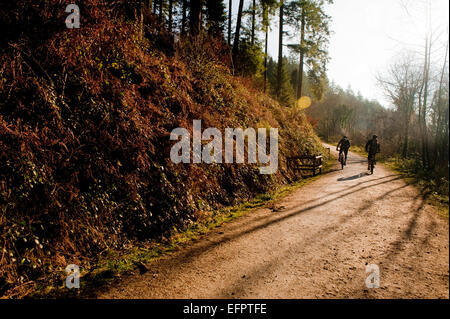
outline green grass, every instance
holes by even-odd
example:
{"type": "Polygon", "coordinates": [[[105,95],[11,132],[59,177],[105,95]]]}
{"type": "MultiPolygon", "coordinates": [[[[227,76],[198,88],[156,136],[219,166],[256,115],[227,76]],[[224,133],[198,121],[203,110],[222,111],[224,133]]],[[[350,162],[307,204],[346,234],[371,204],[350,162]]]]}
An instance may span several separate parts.
{"type": "MultiPolygon", "coordinates": [[[[81,269],[80,284],[82,289],[74,289],[70,290],[64,287],[65,272],[58,280],[54,279],[52,283],[45,285],[38,283],[36,291],[32,292],[27,298],[72,298],[89,296],[95,291],[123,275],[129,274],[136,269],[140,263],[146,265],[165,254],[175,251],[209,233],[213,230],[227,223],[253,211],[259,208],[270,206],[294,191],[318,179],[322,175],[317,176],[299,180],[299,181],[288,185],[284,185],[270,192],[256,196],[254,199],[234,206],[227,207],[213,212],[206,218],[182,230],[174,229],[172,235],[164,241],[152,242],[139,247],[135,246],[125,251],[112,250],[105,252],[99,257],[98,261],[81,269]]],[[[332,165],[335,159],[331,159],[323,166],[323,173],[327,172],[332,165]]]]}

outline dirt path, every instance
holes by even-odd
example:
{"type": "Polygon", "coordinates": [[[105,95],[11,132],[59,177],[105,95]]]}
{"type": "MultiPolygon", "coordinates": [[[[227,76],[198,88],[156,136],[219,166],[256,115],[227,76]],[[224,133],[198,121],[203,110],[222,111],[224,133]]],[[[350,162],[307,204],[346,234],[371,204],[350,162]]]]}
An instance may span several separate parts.
{"type": "Polygon", "coordinates": [[[276,205],[286,207],[277,213],[267,209],[260,209],[220,228],[190,246],[156,261],[150,265],[150,271],[143,275],[133,276],[99,294],[98,298],[449,298],[449,232],[448,221],[437,214],[432,207],[425,204],[420,193],[413,187],[408,185],[391,171],[378,165],[373,176],[368,174],[365,158],[349,152],[348,166],[342,171],[336,169],[293,193],[276,205]],[[366,264],[377,264],[380,270],[380,289],[368,289],[365,284],[366,276],[366,264]]]}

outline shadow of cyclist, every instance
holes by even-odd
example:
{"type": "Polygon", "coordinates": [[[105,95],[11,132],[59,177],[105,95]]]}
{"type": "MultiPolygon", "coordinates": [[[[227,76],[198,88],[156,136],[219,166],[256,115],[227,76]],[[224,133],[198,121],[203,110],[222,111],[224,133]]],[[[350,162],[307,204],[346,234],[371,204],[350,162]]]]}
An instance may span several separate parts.
{"type": "Polygon", "coordinates": [[[371,175],[370,174],[366,172],[362,173],[349,177],[341,178],[338,179],[338,181],[348,181],[353,180],[367,176],[371,175]]]}

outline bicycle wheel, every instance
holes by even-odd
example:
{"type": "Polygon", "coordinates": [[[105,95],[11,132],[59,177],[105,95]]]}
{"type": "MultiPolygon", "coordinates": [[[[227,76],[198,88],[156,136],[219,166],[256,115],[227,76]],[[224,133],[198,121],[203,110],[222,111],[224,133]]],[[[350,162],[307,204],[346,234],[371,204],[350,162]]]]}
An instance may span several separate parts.
{"type": "Polygon", "coordinates": [[[344,168],[344,158],[342,152],[339,156],[339,161],[341,164],[342,171],[344,168]]]}

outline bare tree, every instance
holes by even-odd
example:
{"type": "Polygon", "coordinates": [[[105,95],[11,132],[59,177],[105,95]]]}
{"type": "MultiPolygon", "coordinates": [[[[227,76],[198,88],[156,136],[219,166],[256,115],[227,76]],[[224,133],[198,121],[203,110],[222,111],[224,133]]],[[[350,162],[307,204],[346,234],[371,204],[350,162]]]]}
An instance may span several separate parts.
{"type": "Polygon", "coordinates": [[[404,137],[401,153],[402,157],[406,158],[408,154],[409,141],[412,116],[415,111],[417,102],[420,96],[420,90],[423,82],[421,74],[414,62],[413,56],[410,55],[403,58],[399,62],[395,63],[390,66],[386,75],[377,77],[377,80],[380,86],[396,108],[403,122],[403,139],[404,137]]]}
{"type": "Polygon", "coordinates": [[[448,84],[447,61],[449,46],[449,40],[447,40],[443,66],[440,74],[438,91],[436,92],[437,98],[435,99],[434,114],[435,137],[434,146],[434,160],[432,166],[434,169],[437,164],[445,164],[446,160],[448,163],[448,129],[449,125],[448,120],[449,106],[448,93],[448,84]],[[446,72],[447,74],[447,78],[445,78],[446,72]]]}

